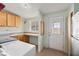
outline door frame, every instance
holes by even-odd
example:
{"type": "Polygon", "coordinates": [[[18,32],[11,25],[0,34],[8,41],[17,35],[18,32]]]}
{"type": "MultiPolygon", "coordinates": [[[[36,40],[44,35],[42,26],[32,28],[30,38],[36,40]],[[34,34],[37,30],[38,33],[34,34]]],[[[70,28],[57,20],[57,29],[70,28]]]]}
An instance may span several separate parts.
{"type": "Polygon", "coordinates": [[[73,28],[72,23],[72,16],[74,15],[74,11],[72,11],[69,13],[68,20],[68,24],[67,22],[68,26],[68,39],[67,44],[68,42],[67,52],[68,56],[72,55],[72,39],[71,41],[72,37],[72,26],[73,28]]]}

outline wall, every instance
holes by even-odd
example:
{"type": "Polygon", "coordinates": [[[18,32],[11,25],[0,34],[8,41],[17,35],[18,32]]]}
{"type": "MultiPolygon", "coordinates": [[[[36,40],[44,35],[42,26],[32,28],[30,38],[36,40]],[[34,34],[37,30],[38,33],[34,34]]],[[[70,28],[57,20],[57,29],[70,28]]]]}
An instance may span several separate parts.
{"type": "MultiPolygon", "coordinates": [[[[63,33],[64,37],[64,40],[63,38],[64,42],[64,47],[65,45],[65,40],[67,40],[67,32],[66,34],[67,30],[66,27],[67,29],[67,10],[63,10],[65,11],[62,11],[54,13],[48,14],[43,16],[44,18],[45,26],[44,38],[43,39],[44,45],[43,43],[44,47],[47,47],[48,49],[48,34],[47,36],[48,32],[47,34],[48,29],[46,28],[48,25],[47,24],[49,20],[54,18],[57,17],[65,17],[63,18],[64,22],[63,24],[64,26],[64,35],[63,33]]],[[[53,21],[53,20],[52,19],[52,21],[53,21]]],[[[65,47],[64,48],[65,50],[65,47]]]]}
{"type": "Polygon", "coordinates": [[[74,11],[75,13],[79,11],[79,3],[74,3],[74,11]]]}
{"type": "Polygon", "coordinates": [[[41,18],[37,16],[38,17],[35,17],[23,20],[25,21],[24,26],[24,31],[27,32],[32,32],[31,29],[31,23],[32,21],[36,21],[40,22],[41,20],[41,18]]]}

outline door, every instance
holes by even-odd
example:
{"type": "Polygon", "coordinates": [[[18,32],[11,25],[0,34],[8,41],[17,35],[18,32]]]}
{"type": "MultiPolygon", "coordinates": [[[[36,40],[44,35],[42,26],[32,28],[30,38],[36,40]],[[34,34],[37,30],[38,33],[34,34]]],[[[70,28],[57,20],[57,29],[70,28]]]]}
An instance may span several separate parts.
{"type": "Polygon", "coordinates": [[[53,18],[48,21],[48,40],[49,48],[52,48],[57,50],[64,51],[64,38],[65,34],[64,36],[65,27],[64,18],[62,17],[55,17],[57,18],[53,18]]]}

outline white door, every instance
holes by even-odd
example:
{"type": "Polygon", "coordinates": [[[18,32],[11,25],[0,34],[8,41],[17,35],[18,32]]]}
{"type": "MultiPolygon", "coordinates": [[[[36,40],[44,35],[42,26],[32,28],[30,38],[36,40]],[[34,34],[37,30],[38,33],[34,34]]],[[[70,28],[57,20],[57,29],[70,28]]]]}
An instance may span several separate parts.
{"type": "Polygon", "coordinates": [[[77,56],[79,56],[79,12],[77,12],[72,18],[72,55],[77,56]]]}
{"type": "Polygon", "coordinates": [[[59,50],[64,51],[64,30],[65,32],[64,27],[65,26],[64,23],[65,25],[63,17],[55,17],[57,18],[50,19],[48,22],[48,42],[49,48],[51,48],[59,50]]]}

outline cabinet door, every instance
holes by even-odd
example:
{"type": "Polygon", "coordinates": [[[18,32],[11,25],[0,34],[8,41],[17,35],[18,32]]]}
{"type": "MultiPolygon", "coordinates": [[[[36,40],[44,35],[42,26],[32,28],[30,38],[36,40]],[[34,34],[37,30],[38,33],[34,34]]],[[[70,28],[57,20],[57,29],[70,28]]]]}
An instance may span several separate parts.
{"type": "Polygon", "coordinates": [[[9,13],[7,13],[7,26],[14,27],[16,26],[16,21],[15,17],[17,17],[13,14],[9,13]]]}
{"type": "Polygon", "coordinates": [[[21,41],[25,42],[29,42],[29,36],[25,35],[17,35],[16,38],[21,41]]]}
{"type": "Polygon", "coordinates": [[[16,27],[17,27],[21,26],[22,22],[21,17],[20,16],[16,16],[16,27]]]}
{"type": "Polygon", "coordinates": [[[4,26],[2,27],[6,26],[6,12],[2,11],[0,13],[0,25],[1,27],[4,26]]]}
{"type": "Polygon", "coordinates": [[[29,36],[25,35],[24,34],[22,38],[24,39],[21,39],[25,42],[29,43],[29,36]]]}

